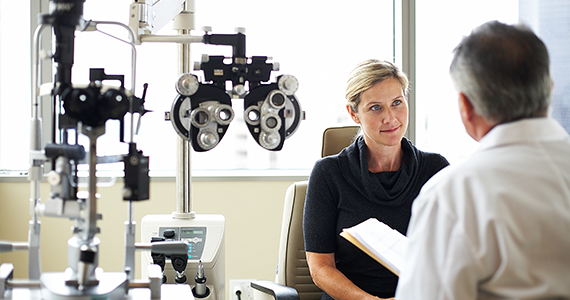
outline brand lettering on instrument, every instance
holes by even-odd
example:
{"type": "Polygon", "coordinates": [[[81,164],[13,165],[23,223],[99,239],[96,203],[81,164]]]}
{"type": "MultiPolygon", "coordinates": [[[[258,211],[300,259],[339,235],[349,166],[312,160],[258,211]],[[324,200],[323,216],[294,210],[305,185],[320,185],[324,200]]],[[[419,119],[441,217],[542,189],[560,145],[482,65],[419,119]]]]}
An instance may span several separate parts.
{"type": "Polygon", "coordinates": [[[55,6],[55,10],[62,11],[69,11],[74,7],[75,3],[56,3],[55,6]]]}

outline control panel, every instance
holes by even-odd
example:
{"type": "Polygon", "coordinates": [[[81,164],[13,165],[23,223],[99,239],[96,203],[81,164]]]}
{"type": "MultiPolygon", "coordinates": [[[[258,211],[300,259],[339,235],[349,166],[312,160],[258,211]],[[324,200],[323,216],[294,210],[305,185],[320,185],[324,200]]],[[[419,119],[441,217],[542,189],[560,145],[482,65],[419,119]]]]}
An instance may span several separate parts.
{"type": "Polygon", "coordinates": [[[165,238],[165,240],[184,241],[188,243],[188,259],[194,260],[201,259],[204,248],[206,241],[207,231],[207,227],[159,227],[159,236],[165,238]]]}
{"type": "Polygon", "coordinates": [[[140,241],[144,243],[170,240],[175,241],[184,241],[188,243],[189,249],[187,255],[181,254],[162,254],[144,250],[141,254],[141,278],[148,278],[148,265],[157,264],[163,269],[163,282],[170,284],[186,284],[195,285],[195,276],[203,271],[203,276],[208,279],[205,284],[212,294],[208,300],[219,300],[227,298],[225,286],[225,219],[223,215],[217,214],[195,214],[193,218],[176,218],[171,214],[152,214],[144,216],[141,220],[141,237],[140,241]]]}

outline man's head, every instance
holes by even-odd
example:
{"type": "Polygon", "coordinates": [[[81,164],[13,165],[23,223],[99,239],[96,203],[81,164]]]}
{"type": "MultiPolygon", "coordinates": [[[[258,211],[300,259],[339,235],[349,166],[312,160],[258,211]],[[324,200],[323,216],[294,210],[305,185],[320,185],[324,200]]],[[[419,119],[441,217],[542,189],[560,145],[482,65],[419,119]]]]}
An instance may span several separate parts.
{"type": "Polygon", "coordinates": [[[495,21],[491,21],[474,29],[471,34],[463,39],[454,51],[454,57],[450,67],[450,75],[459,94],[474,111],[478,115],[491,126],[521,119],[546,116],[550,101],[552,86],[549,68],[549,56],[545,44],[528,28],[521,25],[508,25],[495,21]]]}

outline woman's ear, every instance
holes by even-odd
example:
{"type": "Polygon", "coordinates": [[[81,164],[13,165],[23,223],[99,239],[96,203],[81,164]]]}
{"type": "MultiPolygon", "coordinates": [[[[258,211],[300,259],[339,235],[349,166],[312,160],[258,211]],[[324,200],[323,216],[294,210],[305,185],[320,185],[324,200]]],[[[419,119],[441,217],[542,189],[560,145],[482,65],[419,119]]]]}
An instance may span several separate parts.
{"type": "Polygon", "coordinates": [[[351,106],[348,104],[347,103],[346,108],[349,114],[354,121],[355,122],[358,124],[360,124],[359,118],[358,117],[354,111],[353,111],[351,106]]]}

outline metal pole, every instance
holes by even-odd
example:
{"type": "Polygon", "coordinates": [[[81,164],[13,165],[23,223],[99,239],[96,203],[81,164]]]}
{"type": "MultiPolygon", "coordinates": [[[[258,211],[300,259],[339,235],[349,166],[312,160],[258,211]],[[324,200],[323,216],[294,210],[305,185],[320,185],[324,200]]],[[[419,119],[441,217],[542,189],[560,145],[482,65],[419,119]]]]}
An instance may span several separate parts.
{"type": "Polygon", "coordinates": [[[201,36],[171,36],[151,35],[141,35],[140,38],[141,42],[145,43],[152,42],[160,42],[181,43],[202,43],[203,41],[203,37],[201,36]]]}
{"type": "MultiPolygon", "coordinates": [[[[40,235],[41,223],[38,218],[35,208],[40,200],[40,184],[43,174],[43,161],[32,159],[28,178],[30,182],[30,212],[32,219],[29,223],[29,228],[28,241],[29,245],[28,260],[28,269],[29,279],[38,280],[41,274],[40,253],[40,235]]],[[[36,28],[34,33],[32,55],[32,96],[30,132],[30,152],[41,151],[43,144],[43,136],[41,116],[41,109],[39,93],[40,78],[40,61],[39,56],[41,40],[41,35],[44,29],[49,26],[42,24],[36,28]]]]}
{"type": "MultiPolygon", "coordinates": [[[[178,137],[178,159],[176,183],[176,205],[176,212],[172,213],[175,218],[192,218],[193,214],[191,207],[191,142],[178,137]]],[[[182,43],[178,45],[179,65],[179,74],[188,73],[191,71],[190,43],[182,43]]],[[[178,36],[190,35],[190,31],[194,25],[192,24],[186,28],[176,28],[178,36]]],[[[186,1],[184,4],[184,11],[180,14],[193,13],[193,1],[186,1]]]]}
{"type": "Polygon", "coordinates": [[[81,233],[82,235],[82,242],[87,245],[89,245],[99,230],[97,226],[97,179],[96,175],[97,155],[97,139],[105,133],[105,127],[98,127],[84,128],[83,133],[89,137],[89,169],[88,192],[89,196],[86,200],[86,207],[87,209],[85,219],[85,224],[86,226],[81,233]]]}

